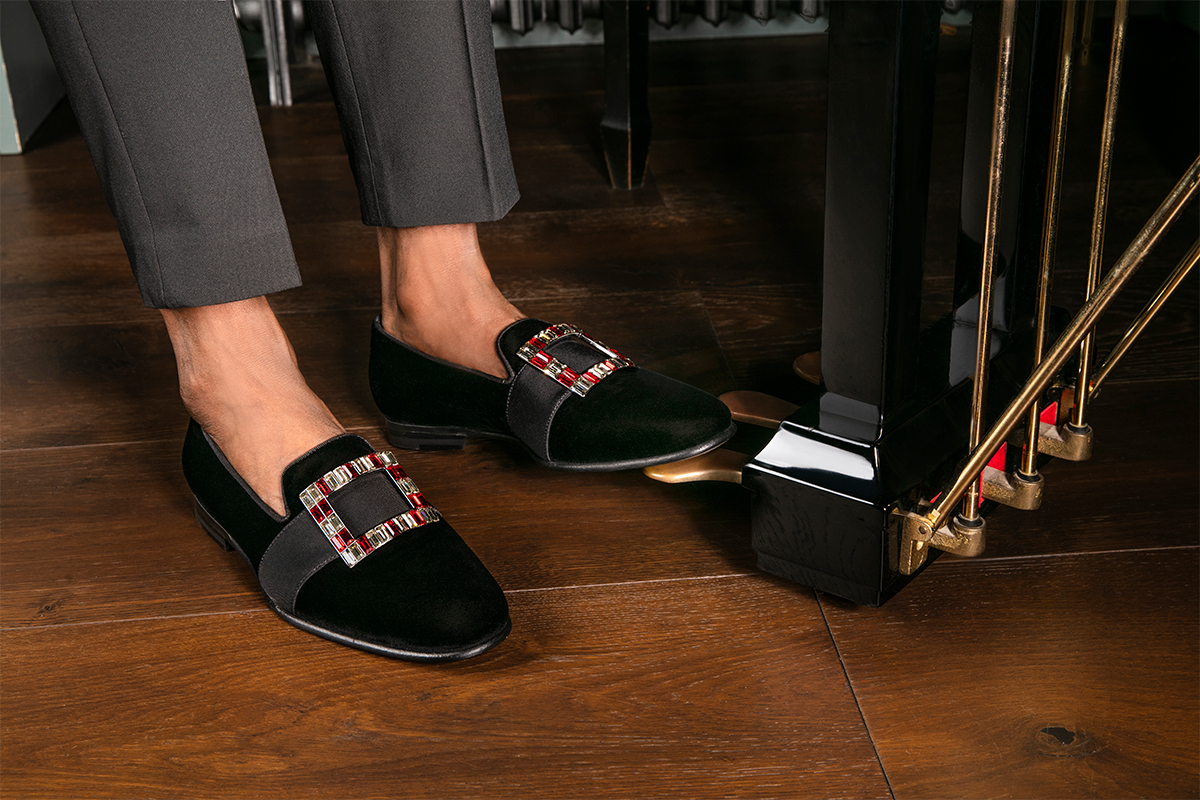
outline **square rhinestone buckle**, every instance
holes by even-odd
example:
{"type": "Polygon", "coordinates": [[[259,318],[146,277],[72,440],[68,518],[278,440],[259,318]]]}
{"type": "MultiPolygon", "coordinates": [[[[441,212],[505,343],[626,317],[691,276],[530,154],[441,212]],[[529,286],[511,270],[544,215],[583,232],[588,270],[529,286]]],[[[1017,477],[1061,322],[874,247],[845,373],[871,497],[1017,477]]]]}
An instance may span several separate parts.
{"type": "Polygon", "coordinates": [[[590,336],[575,326],[567,324],[552,325],[536,335],[518,349],[517,356],[580,397],[584,397],[593,386],[619,369],[635,366],[633,362],[590,336]],[[609,357],[581,373],[577,372],[545,352],[545,347],[564,336],[574,336],[609,357]]]}
{"type": "Polygon", "coordinates": [[[366,455],[333,469],[311,484],[299,494],[301,500],[317,525],[347,565],[352,567],[376,550],[404,532],[441,519],[440,513],[426,502],[415,483],[407,476],[392,453],[385,451],[366,455]],[[358,477],[381,470],[388,475],[413,508],[384,522],[357,538],[348,530],[328,501],[328,497],[358,477]]]}

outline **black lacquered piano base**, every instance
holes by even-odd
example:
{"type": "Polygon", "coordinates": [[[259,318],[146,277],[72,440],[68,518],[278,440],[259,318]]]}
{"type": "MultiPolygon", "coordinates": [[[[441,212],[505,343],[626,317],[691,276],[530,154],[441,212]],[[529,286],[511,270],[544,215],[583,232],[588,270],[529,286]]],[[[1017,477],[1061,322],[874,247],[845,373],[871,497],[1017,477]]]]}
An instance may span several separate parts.
{"type": "Polygon", "coordinates": [[[898,525],[889,523],[888,514],[874,504],[859,502],[852,498],[834,498],[819,489],[795,484],[784,478],[765,476],[756,482],[757,493],[752,513],[752,543],[757,555],[757,567],[765,572],[821,590],[861,605],[879,607],[936,559],[940,552],[932,549],[928,559],[913,576],[900,575],[895,566],[898,549],[898,525]]]}
{"type": "MultiPolygon", "coordinates": [[[[752,542],[760,569],[866,606],[880,606],[916,576],[899,573],[900,526],[890,512],[899,505],[911,509],[919,499],[930,500],[953,477],[967,451],[971,381],[968,377],[927,400],[918,400],[911,415],[898,414],[874,442],[859,441],[835,432],[841,421],[822,414],[820,397],[811,401],[782,423],[772,440],[743,468],[742,484],[754,494],[751,507],[752,542]]],[[[998,414],[1017,393],[1032,367],[1032,332],[1007,335],[996,332],[1001,351],[992,359],[987,408],[998,414]]],[[[940,354],[963,350],[945,343],[945,339],[972,341],[974,327],[947,319],[931,328],[922,348],[931,374],[956,374],[954,358],[947,362],[940,354]]],[[[1056,310],[1052,317],[1052,334],[1061,328],[1066,313],[1056,310]]],[[[986,517],[997,505],[986,501],[980,509],[986,517]]],[[[932,549],[923,569],[940,553],[932,549]]],[[[1031,513],[1012,510],[1004,516],[1031,513]]]]}

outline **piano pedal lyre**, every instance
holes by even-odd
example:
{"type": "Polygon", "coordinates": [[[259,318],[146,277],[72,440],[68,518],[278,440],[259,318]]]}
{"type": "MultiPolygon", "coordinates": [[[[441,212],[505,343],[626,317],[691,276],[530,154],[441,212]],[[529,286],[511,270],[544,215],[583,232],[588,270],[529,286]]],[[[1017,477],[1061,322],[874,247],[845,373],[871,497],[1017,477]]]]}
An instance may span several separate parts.
{"type": "Polygon", "coordinates": [[[1079,460],[1090,457],[1092,434],[1083,417],[1091,385],[1089,378],[1093,325],[1122,284],[1131,276],[1149,248],[1195,189],[1199,161],[1117,264],[1099,287],[1099,271],[1115,115],[1128,0],[1118,0],[1115,15],[1113,41],[1089,269],[1084,306],[1049,353],[1043,357],[1051,266],[1054,258],[1062,161],[1071,67],[1074,3],[1066,3],[1062,32],[1051,159],[1047,193],[1035,325],[1034,373],[986,435],[983,426],[989,363],[991,295],[996,230],[1006,142],[1015,0],[1006,0],[1003,4],[987,206],[977,324],[978,336],[972,394],[969,446],[971,452],[952,486],[929,502],[920,501],[911,509],[894,508],[900,527],[898,571],[911,576],[926,561],[929,547],[961,555],[980,555],[986,539],[986,524],[978,509],[984,498],[1028,511],[1040,506],[1045,482],[1037,472],[1038,453],[1079,460]],[[1070,418],[1060,422],[1057,413],[1067,405],[1060,402],[1041,412],[1037,401],[1076,347],[1080,347],[1080,363],[1070,418]],[[1009,472],[1007,462],[1007,438],[1023,416],[1027,422],[1020,465],[1009,472]]]}

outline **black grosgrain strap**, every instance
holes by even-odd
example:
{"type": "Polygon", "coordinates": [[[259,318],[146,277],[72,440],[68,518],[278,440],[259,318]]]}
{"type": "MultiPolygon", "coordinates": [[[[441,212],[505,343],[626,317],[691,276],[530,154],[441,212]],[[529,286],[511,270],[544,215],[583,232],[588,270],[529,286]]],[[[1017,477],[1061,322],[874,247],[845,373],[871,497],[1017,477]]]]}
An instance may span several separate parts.
{"type": "Polygon", "coordinates": [[[513,381],[508,397],[506,417],[510,429],[542,460],[552,461],[549,451],[549,437],[554,418],[562,404],[573,394],[582,399],[605,378],[622,368],[635,366],[631,361],[571,324],[549,325],[516,349],[516,357],[523,362],[513,381]]]}
{"type": "Polygon", "coordinates": [[[305,513],[296,515],[276,536],[264,554],[259,564],[258,579],[263,590],[279,609],[289,614],[294,612],[295,602],[300,590],[311,576],[339,557],[338,552],[333,548],[312,517],[305,513]]]}
{"type": "Polygon", "coordinates": [[[351,568],[406,532],[441,519],[439,512],[427,503],[417,486],[404,472],[390,452],[366,454],[327,472],[300,492],[299,498],[306,511],[297,513],[280,531],[268,547],[259,564],[259,580],[265,592],[284,611],[290,613],[304,583],[318,571],[338,557],[351,568]]]}
{"type": "Polygon", "coordinates": [[[558,409],[570,394],[569,390],[544,378],[537,370],[525,365],[518,373],[509,392],[506,412],[508,425],[514,434],[531,449],[536,456],[544,460],[549,460],[549,430],[558,409]]]}

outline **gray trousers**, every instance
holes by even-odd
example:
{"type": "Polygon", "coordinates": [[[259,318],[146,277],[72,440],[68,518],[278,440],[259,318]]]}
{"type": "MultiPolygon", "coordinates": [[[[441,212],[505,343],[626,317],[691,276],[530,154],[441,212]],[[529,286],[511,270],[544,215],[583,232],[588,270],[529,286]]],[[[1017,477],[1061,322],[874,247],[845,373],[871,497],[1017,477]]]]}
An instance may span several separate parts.
{"type": "MultiPolygon", "coordinates": [[[[244,54],[229,1],[160,2],[39,0],[34,6],[117,223],[145,304],[160,309],[230,302],[298,286],[300,278],[273,181],[249,84],[244,54]]],[[[501,218],[518,199],[501,105],[487,0],[329,1],[306,3],[332,90],[366,225],[401,227],[484,221],[501,218]]]]}

